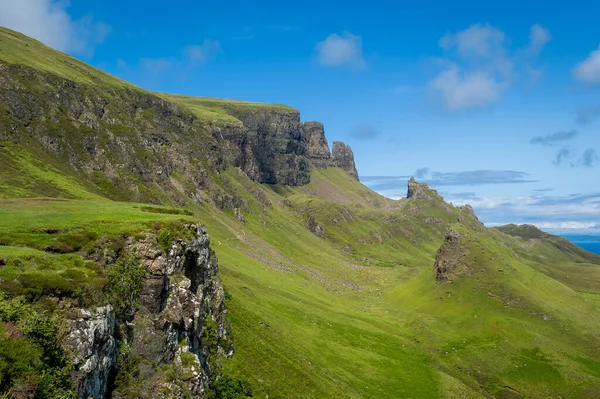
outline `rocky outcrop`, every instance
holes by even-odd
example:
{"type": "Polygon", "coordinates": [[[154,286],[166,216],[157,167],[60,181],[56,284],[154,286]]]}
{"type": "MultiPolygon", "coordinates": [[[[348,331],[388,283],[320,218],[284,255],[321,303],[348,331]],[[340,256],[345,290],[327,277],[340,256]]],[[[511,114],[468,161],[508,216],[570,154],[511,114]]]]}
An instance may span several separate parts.
{"type": "Polygon", "coordinates": [[[73,378],[75,382],[75,388],[80,398],[104,398],[109,388],[109,377],[115,370],[119,349],[117,337],[115,314],[110,305],[90,310],[80,309],[76,310],[76,318],[68,320],[69,326],[69,332],[64,342],[65,351],[71,354],[72,363],[74,367],[73,378]]]}
{"type": "Polygon", "coordinates": [[[338,167],[344,170],[351,176],[357,180],[359,179],[357,170],[355,166],[354,155],[350,147],[342,142],[334,141],[332,148],[332,156],[333,166],[338,167]]]}
{"type": "Polygon", "coordinates": [[[325,228],[320,224],[317,221],[313,215],[309,215],[306,222],[306,228],[314,234],[319,237],[322,237],[325,233],[325,228]]]}
{"type": "Polygon", "coordinates": [[[193,225],[185,227],[195,234],[192,240],[175,240],[168,251],[164,251],[157,242],[156,235],[148,233],[144,238],[136,240],[130,238],[125,245],[124,253],[136,256],[149,273],[143,283],[138,308],[132,317],[117,322],[110,305],[92,310],[79,309],[77,317],[70,321],[70,328],[64,345],[71,357],[75,370],[73,377],[79,398],[105,398],[109,393],[112,398],[138,397],[143,398],[166,398],[203,397],[211,373],[221,357],[233,355],[232,341],[229,336],[223,290],[218,275],[218,260],[211,250],[209,237],[203,229],[193,225]],[[124,373],[137,376],[135,386],[122,383],[128,379],[119,377],[124,373]]]}
{"type": "Polygon", "coordinates": [[[457,217],[457,221],[462,224],[468,226],[476,231],[483,231],[485,228],[484,224],[480,222],[476,215],[474,210],[471,205],[466,204],[458,207],[459,214],[457,217]]]}
{"type": "Polygon", "coordinates": [[[469,272],[469,268],[464,258],[468,251],[468,250],[463,244],[463,236],[456,230],[450,229],[447,232],[443,243],[437,252],[434,267],[436,275],[436,281],[441,283],[454,281],[461,275],[469,272]]]}
{"type": "Polygon", "coordinates": [[[428,199],[435,198],[443,201],[442,197],[438,193],[437,191],[430,188],[427,183],[423,183],[416,181],[414,177],[411,177],[408,183],[407,198],[424,199],[428,199]]]}
{"type": "Polygon", "coordinates": [[[326,137],[325,136],[323,124],[319,122],[306,122],[304,125],[304,130],[306,138],[306,156],[311,166],[320,169],[324,169],[333,166],[331,155],[326,137]]]}

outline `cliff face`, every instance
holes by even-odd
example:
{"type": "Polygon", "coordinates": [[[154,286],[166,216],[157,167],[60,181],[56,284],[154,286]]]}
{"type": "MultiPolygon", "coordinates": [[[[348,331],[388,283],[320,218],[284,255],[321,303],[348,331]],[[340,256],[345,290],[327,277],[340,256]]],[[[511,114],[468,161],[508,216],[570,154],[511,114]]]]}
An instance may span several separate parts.
{"type": "Polygon", "coordinates": [[[307,143],[306,148],[306,156],[312,166],[316,168],[323,169],[333,166],[331,155],[325,134],[323,124],[319,122],[306,122],[304,125],[304,129],[307,143]]]}
{"type": "Polygon", "coordinates": [[[357,180],[359,179],[354,160],[354,155],[350,147],[342,142],[334,141],[333,143],[332,154],[333,166],[338,167],[344,170],[357,180]]]}
{"type": "Polygon", "coordinates": [[[234,122],[223,124],[215,124],[199,118],[186,107],[133,87],[95,86],[73,81],[24,66],[0,62],[0,140],[8,140],[49,153],[78,172],[86,174],[91,183],[99,187],[111,186],[111,198],[156,203],[168,201],[181,203],[186,196],[198,202],[211,201],[220,207],[237,207],[241,205],[213,184],[215,175],[228,167],[239,167],[254,181],[270,184],[303,185],[310,181],[310,167],[322,168],[340,166],[356,177],[352,152],[346,147],[334,146],[335,158],[330,156],[322,125],[318,123],[301,124],[299,112],[288,107],[249,107],[226,103],[222,107],[234,122]],[[151,189],[152,184],[163,188],[161,195],[151,189]],[[165,192],[170,193],[171,198],[165,198],[165,192]]]}
{"type": "Polygon", "coordinates": [[[306,144],[303,126],[300,120],[300,115],[298,111],[279,110],[271,109],[264,110],[256,109],[246,110],[234,107],[225,107],[228,113],[241,121],[245,128],[244,147],[239,148],[242,157],[246,148],[250,148],[254,158],[252,165],[257,165],[252,167],[242,166],[246,173],[256,181],[269,184],[282,184],[296,186],[305,184],[310,181],[310,170],[304,155],[306,151],[306,144]],[[256,174],[252,168],[256,168],[256,174]]]}
{"type": "Polygon", "coordinates": [[[204,229],[189,225],[196,237],[190,240],[176,240],[168,251],[163,251],[158,244],[155,235],[149,233],[142,239],[128,241],[124,252],[136,255],[148,272],[142,286],[139,307],[129,319],[119,324],[110,305],[89,310],[83,309],[74,310],[76,317],[70,320],[69,333],[64,343],[75,369],[73,376],[78,398],[104,398],[109,393],[112,398],[138,397],[145,398],[182,398],[189,394],[195,397],[203,397],[215,360],[222,356],[232,356],[233,350],[227,325],[223,290],[218,277],[218,262],[209,245],[209,238],[204,229]],[[127,375],[137,375],[135,387],[127,382],[127,375]]]}

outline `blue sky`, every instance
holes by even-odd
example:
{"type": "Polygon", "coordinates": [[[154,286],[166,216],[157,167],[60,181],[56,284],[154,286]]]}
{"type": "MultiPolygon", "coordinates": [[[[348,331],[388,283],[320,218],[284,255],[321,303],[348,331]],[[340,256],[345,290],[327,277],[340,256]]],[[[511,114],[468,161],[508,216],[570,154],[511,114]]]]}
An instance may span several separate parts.
{"type": "Polygon", "coordinates": [[[556,228],[600,234],[600,26],[597,22],[600,6],[597,1],[550,2],[544,1],[508,1],[492,3],[479,1],[363,2],[308,1],[294,2],[112,1],[0,0],[0,24],[20,31],[109,72],[151,90],[289,104],[301,110],[302,119],[323,121],[329,141],[340,140],[352,145],[362,182],[392,198],[404,196],[407,176],[414,175],[427,182],[455,204],[471,203],[484,223],[531,222],[551,231],[556,228]]]}

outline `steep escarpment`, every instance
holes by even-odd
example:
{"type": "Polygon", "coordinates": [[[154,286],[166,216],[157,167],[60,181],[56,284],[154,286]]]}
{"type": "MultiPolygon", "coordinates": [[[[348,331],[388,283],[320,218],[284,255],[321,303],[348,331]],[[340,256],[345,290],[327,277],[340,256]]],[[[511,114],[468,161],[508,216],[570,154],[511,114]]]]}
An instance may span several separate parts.
{"type": "Polygon", "coordinates": [[[255,180],[261,183],[273,184],[277,183],[294,186],[306,184],[310,179],[309,166],[305,157],[306,145],[303,126],[300,120],[300,115],[298,111],[285,109],[247,109],[243,107],[226,107],[227,112],[242,122],[246,129],[245,139],[252,150],[258,170],[258,178],[255,180]]]}
{"type": "Polygon", "coordinates": [[[135,88],[97,87],[35,70],[26,66],[6,64],[0,61],[0,140],[24,147],[46,158],[49,163],[86,175],[91,189],[115,199],[160,203],[184,203],[189,199],[199,202],[210,201],[221,207],[237,208],[242,205],[230,188],[217,184],[215,175],[230,167],[238,167],[253,180],[262,183],[296,186],[309,183],[311,166],[319,168],[338,166],[356,175],[351,151],[346,146],[335,162],[329,162],[329,152],[324,135],[319,136],[311,125],[307,128],[301,123],[298,111],[286,108],[224,106],[225,111],[236,120],[218,124],[208,123],[187,107],[135,88]]]}

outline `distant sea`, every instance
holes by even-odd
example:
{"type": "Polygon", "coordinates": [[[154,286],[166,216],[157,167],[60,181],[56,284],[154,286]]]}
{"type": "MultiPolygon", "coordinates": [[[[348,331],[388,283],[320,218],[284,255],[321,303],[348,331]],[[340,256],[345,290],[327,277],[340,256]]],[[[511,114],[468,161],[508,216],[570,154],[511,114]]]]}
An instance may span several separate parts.
{"type": "Polygon", "coordinates": [[[565,238],[577,245],[589,251],[600,255],[600,236],[596,235],[597,236],[573,235],[564,235],[565,238]]]}

